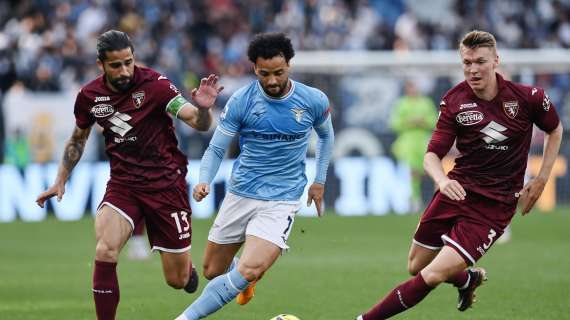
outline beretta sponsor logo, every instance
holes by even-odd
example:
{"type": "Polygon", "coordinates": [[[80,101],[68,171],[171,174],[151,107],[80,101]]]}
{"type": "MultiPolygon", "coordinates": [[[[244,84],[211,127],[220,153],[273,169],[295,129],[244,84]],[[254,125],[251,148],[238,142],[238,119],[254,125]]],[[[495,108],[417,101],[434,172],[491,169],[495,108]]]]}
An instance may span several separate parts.
{"type": "Polygon", "coordinates": [[[112,105],[106,104],[99,104],[92,107],[91,112],[95,118],[103,118],[108,116],[114,113],[114,109],[112,105]]]}
{"type": "Polygon", "coordinates": [[[465,111],[460,113],[456,116],[456,118],[457,122],[463,125],[468,126],[476,124],[482,121],[484,117],[483,113],[478,111],[465,111]]]}

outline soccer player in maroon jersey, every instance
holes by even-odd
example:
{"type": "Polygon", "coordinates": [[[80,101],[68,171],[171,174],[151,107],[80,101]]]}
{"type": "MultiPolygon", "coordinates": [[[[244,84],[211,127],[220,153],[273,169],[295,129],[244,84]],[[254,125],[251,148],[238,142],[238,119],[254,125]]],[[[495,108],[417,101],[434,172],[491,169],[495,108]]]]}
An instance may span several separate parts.
{"type": "Polygon", "coordinates": [[[458,309],[462,312],[472,305],[475,295],[474,291],[486,278],[486,271],[481,268],[469,268],[487,252],[509,223],[515,213],[517,202],[521,206],[523,215],[527,214],[541,194],[559,151],[563,131],[556,111],[542,88],[524,85],[504,80],[495,70],[499,62],[494,35],[476,30],[465,35],[459,46],[465,80],[447,93],[440,104],[440,116],[424,159],[424,167],[439,188],[422,216],[413,239],[408,260],[408,270],[414,277],[396,287],[367,312],[356,318],[365,320],[386,319],[416,305],[433,289],[443,282],[451,283],[459,289],[458,309]],[[539,174],[523,186],[523,181],[533,129],[534,124],[546,133],[543,159],[539,174]],[[443,170],[441,160],[455,142],[460,154],[453,169],[447,176],[443,170]]]}
{"type": "Polygon", "coordinates": [[[191,245],[191,213],[187,184],[185,178],[187,171],[187,157],[178,149],[172,117],[176,117],[197,130],[206,131],[212,122],[210,110],[222,88],[217,82],[219,77],[212,75],[202,79],[199,88],[192,91],[192,99],[195,105],[188,102],[168,79],[151,69],[136,66],[133,46],[127,34],[113,29],[100,35],[97,42],[97,63],[103,74],[83,87],[77,95],[74,109],[76,126],[70,139],[67,143],[54,185],[38,196],[37,203],[44,208],[45,201],[54,196],[60,201],[65,191],[65,184],[73,169],[80,159],[93,124],[98,123],[103,129],[107,153],[110,159],[111,175],[105,195],[99,207],[95,220],[96,247],[93,280],[93,290],[97,319],[102,320],[114,319],[119,301],[119,290],[116,269],[119,253],[129,238],[136,224],[144,217],[152,249],[160,252],[165,280],[171,287],[192,293],[197,289],[198,277],[190,259],[189,249],[191,245]]]}

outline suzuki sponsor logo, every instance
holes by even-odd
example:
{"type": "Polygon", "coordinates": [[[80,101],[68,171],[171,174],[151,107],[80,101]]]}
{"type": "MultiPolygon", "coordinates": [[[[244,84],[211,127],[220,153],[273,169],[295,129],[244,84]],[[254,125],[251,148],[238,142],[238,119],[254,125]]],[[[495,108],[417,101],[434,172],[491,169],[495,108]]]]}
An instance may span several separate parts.
{"type": "Polygon", "coordinates": [[[495,150],[504,151],[508,150],[509,147],[505,145],[499,145],[491,144],[487,144],[485,147],[485,149],[490,150],[495,150]]]}
{"type": "Polygon", "coordinates": [[[459,113],[456,117],[457,122],[461,124],[466,126],[470,126],[478,123],[482,121],[484,117],[483,113],[478,111],[466,111],[459,113]]]}
{"type": "Polygon", "coordinates": [[[91,108],[91,112],[95,118],[104,118],[114,113],[114,109],[112,105],[106,104],[99,104],[94,106],[91,108]]]}
{"type": "Polygon", "coordinates": [[[461,104],[459,109],[461,110],[466,109],[474,108],[478,107],[477,103],[473,102],[474,103],[469,103],[461,104]]]}
{"type": "MultiPolygon", "coordinates": [[[[495,121],[491,121],[491,122],[479,131],[486,135],[482,138],[486,143],[490,144],[494,144],[505,141],[508,137],[502,133],[508,129],[495,121]]],[[[501,150],[503,149],[493,148],[496,149],[501,150]]]]}
{"type": "Polygon", "coordinates": [[[103,102],[110,101],[110,97],[108,96],[96,96],[94,100],[95,103],[99,102],[103,102]]]}
{"type": "Polygon", "coordinates": [[[115,137],[114,140],[115,143],[118,144],[125,142],[135,142],[137,141],[137,137],[135,136],[132,136],[124,138],[122,137],[115,137]]]}
{"type": "Polygon", "coordinates": [[[126,122],[130,120],[131,120],[132,117],[126,114],[121,113],[117,111],[108,121],[113,124],[113,126],[109,127],[110,130],[118,134],[122,137],[124,137],[133,127],[126,122]]]}

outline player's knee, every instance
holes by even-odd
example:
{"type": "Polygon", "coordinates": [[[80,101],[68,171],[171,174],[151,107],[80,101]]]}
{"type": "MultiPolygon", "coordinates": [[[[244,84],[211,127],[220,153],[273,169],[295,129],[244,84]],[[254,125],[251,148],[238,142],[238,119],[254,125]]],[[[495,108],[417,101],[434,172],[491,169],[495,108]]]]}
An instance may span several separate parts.
{"type": "Polygon", "coordinates": [[[167,278],[166,281],[167,284],[171,287],[175,289],[181,289],[185,287],[185,283],[183,282],[178,278],[167,278]]]}
{"type": "Polygon", "coordinates": [[[165,279],[167,284],[171,287],[175,289],[181,289],[185,287],[189,280],[189,272],[181,272],[179,273],[167,274],[165,279]]]}
{"type": "Polygon", "coordinates": [[[413,276],[417,275],[421,270],[422,268],[417,262],[416,260],[412,259],[408,259],[408,263],[407,268],[408,272],[413,276]]]}
{"type": "Polygon", "coordinates": [[[413,263],[409,261],[407,269],[410,275],[415,276],[417,275],[419,271],[413,263]]]}
{"type": "Polygon", "coordinates": [[[113,246],[108,243],[104,241],[98,241],[96,246],[95,255],[96,260],[100,261],[111,262],[116,262],[118,259],[119,253],[120,251],[118,247],[113,246]]]}
{"type": "Polygon", "coordinates": [[[211,280],[216,277],[223,273],[217,268],[213,265],[209,263],[204,263],[203,266],[203,275],[207,280],[211,280]]]}
{"type": "Polygon", "coordinates": [[[422,276],[426,284],[431,287],[435,287],[447,280],[447,273],[439,271],[427,270],[425,269],[421,271],[422,276]]]}

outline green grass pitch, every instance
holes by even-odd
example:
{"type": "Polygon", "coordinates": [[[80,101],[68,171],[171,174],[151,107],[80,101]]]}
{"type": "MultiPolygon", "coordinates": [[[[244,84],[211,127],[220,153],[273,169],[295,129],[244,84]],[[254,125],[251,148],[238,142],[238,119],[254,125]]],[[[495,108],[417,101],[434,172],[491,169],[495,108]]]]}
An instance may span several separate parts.
{"type": "MultiPolygon", "coordinates": [[[[234,301],[208,319],[231,320],[267,320],[280,313],[295,314],[303,320],[329,319],[350,320],[372,305],[395,285],[407,279],[406,260],[411,237],[419,216],[341,217],[330,214],[322,218],[297,218],[290,239],[291,251],[277,261],[257,287],[256,296],[247,306],[238,306],[234,301]]],[[[456,311],[456,290],[447,285],[442,285],[412,310],[400,315],[397,319],[569,319],[570,257],[570,209],[560,209],[555,213],[543,214],[535,212],[526,217],[517,216],[513,225],[513,238],[510,243],[495,246],[478,264],[488,269],[489,281],[478,290],[478,301],[473,308],[464,313],[456,311]]],[[[45,319],[95,319],[91,291],[92,259],[94,249],[93,222],[89,217],[77,222],[61,222],[52,218],[45,222],[0,224],[0,320],[45,319]]],[[[121,295],[117,319],[173,319],[198,296],[169,288],[164,282],[158,255],[145,262],[132,262],[122,256],[118,267],[121,295]]],[[[203,250],[211,220],[194,220],[192,256],[200,271],[203,250]]],[[[201,277],[200,293],[206,281],[201,277]]]]}

